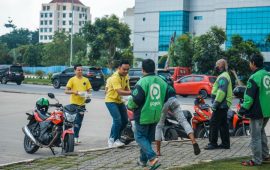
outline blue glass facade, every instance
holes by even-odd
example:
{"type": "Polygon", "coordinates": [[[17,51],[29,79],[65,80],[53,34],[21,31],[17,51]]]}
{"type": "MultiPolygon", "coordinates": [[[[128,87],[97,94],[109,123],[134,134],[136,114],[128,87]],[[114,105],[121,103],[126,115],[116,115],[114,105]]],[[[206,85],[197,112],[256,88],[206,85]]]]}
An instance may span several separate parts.
{"type": "Polygon", "coordinates": [[[176,35],[177,36],[178,36],[189,31],[189,12],[185,11],[162,11],[161,13],[160,11],[159,26],[159,51],[168,51],[169,46],[171,37],[174,33],[175,31],[176,35]]]}
{"type": "Polygon", "coordinates": [[[244,39],[245,40],[252,40],[257,46],[260,50],[266,52],[270,51],[270,46],[266,45],[265,41],[267,36],[270,32],[270,7],[250,7],[246,8],[228,8],[227,10],[226,31],[227,36],[226,47],[227,48],[231,46],[231,42],[230,41],[233,34],[237,34],[241,35],[244,39]]]}

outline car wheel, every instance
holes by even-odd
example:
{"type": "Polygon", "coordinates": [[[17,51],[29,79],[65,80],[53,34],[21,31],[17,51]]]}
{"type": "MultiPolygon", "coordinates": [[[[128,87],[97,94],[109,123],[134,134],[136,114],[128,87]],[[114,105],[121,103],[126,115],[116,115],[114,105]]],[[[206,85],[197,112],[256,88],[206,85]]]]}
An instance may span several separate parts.
{"type": "Polygon", "coordinates": [[[94,91],[99,91],[100,89],[100,87],[98,86],[96,87],[92,87],[94,91]]]}
{"type": "Polygon", "coordinates": [[[61,85],[60,86],[60,82],[59,79],[54,79],[53,82],[53,86],[55,89],[59,89],[61,85]]]}
{"type": "Polygon", "coordinates": [[[22,82],[21,81],[17,81],[16,83],[17,85],[21,85],[22,82]]]}
{"type": "Polygon", "coordinates": [[[3,77],[1,81],[2,84],[7,84],[7,78],[5,77],[3,77]]]}
{"type": "Polygon", "coordinates": [[[206,90],[200,90],[199,95],[200,95],[205,99],[206,99],[208,95],[206,90]]]}

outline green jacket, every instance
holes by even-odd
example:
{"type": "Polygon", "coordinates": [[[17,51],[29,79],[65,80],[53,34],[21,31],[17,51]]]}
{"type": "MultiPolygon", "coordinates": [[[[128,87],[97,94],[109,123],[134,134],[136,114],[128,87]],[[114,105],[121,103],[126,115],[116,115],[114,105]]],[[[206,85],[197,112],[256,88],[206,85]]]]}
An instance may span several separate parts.
{"type": "Polygon", "coordinates": [[[166,99],[166,97],[168,86],[166,82],[158,76],[154,74],[148,74],[140,79],[135,86],[135,88],[132,92],[132,99],[128,99],[128,108],[134,110],[134,118],[136,122],[143,125],[146,124],[151,124],[156,123],[158,122],[160,118],[163,105],[166,99]]]}
{"type": "Polygon", "coordinates": [[[229,72],[223,72],[223,73],[219,75],[213,86],[212,91],[212,95],[213,107],[216,109],[220,108],[223,109],[227,109],[231,106],[233,97],[232,94],[232,85],[230,77],[228,73],[229,72]]]}
{"type": "Polygon", "coordinates": [[[269,73],[264,69],[257,69],[251,76],[248,81],[247,84],[247,88],[244,97],[244,101],[242,105],[243,108],[247,110],[247,116],[254,119],[259,119],[265,117],[270,117],[270,73],[269,73]]]}

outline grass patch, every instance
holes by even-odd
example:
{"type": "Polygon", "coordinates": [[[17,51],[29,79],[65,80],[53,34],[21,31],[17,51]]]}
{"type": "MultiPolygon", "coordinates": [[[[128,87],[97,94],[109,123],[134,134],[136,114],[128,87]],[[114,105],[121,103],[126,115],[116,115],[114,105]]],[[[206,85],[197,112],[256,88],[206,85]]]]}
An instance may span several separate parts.
{"type": "Polygon", "coordinates": [[[246,167],[241,165],[241,162],[244,160],[248,160],[251,158],[249,157],[243,157],[241,158],[228,159],[222,160],[214,161],[207,163],[202,163],[194,165],[186,166],[188,167],[171,168],[168,170],[269,170],[270,168],[270,164],[263,164],[262,166],[246,167]]]}
{"type": "Polygon", "coordinates": [[[23,82],[23,83],[30,84],[40,84],[47,85],[51,85],[51,80],[49,79],[43,79],[35,78],[37,79],[33,78],[25,78],[23,82]]]}

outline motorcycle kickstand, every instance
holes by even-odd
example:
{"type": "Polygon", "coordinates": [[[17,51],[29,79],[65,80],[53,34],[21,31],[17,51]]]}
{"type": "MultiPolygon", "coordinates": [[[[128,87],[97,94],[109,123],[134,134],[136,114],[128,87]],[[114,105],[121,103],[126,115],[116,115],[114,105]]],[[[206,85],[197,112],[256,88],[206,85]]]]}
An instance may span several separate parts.
{"type": "Polygon", "coordinates": [[[49,147],[51,151],[53,154],[54,155],[56,155],[54,149],[51,147],[49,147]]]}

